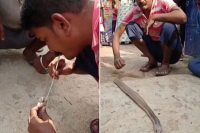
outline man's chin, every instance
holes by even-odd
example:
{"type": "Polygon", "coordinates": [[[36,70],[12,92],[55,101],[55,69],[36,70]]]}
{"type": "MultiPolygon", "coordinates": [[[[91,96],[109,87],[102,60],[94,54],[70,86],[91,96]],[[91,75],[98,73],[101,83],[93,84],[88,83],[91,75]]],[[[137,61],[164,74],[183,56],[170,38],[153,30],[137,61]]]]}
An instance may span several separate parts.
{"type": "Polygon", "coordinates": [[[139,7],[143,10],[147,10],[149,8],[147,6],[146,6],[139,7]]]}
{"type": "Polygon", "coordinates": [[[67,60],[72,60],[77,56],[74,56],[64,55],[67,60]]]}

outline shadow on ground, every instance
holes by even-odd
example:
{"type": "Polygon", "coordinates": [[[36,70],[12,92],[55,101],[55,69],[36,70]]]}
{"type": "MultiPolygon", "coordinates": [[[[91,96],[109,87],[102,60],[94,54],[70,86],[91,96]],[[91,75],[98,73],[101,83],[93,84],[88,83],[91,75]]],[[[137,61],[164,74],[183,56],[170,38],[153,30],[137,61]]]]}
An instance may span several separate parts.
{"type": "MultiPolygon", "coordinates": [[[[121,45],[120,48],[120,52],[121,56],[125,61],[126,64],[125,67],[119,70],[115,69],[114,65],[114,61],[112,49],[110,46],[105,46],[101,47],[101,83],[104,83],[112,81],[118,74],[126,72],[130,72],[138,74],[142,73],[138,70],[148,61],[146,57],[141,57],[141,52],[133,45],[121,45]]],[[[182,74],[191,74],[187,67],[187,62],[185,61],[179,61],[177,64],[173,65],[171,65],[171,70],[173,71],[169,74],[171,75],[182,74]]],[[[145,78],[150,78],[155,77],[155,73],[157,69],[153,69],[152,71],[145,73],[145,78]]]]}

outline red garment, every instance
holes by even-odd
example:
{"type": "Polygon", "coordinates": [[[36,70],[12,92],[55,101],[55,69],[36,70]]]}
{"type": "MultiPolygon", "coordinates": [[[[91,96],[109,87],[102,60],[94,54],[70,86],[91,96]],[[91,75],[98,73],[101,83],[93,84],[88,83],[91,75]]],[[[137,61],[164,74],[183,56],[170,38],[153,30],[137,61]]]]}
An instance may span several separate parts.
{"type": "Polygon", "coordinates": [[[117,8],[113,8],[113,16],[112,20],[117,20],[117,16],[118,10],[117,8]]]}
{"type": "MultiPolygon", "coordinates": [[[[131,21],[133,21],[139,25],[140,25],[140,27],[144,28],[148,19],[143,13],[139,6],[134,6],[132,10],[128,13],[122,21],[122,23],[128,24],[131,21]]],[[[169,13],[174,6],[177,6],[175,2],[172,0],[153,0],[153,1],[150,14],[149,17],[153,16],[155,14],[169,13]]],[[[160,32],[163,26],[164,22],[162,22],[156,21],[153,25],[153,26],[149,28],[149,34],[152,38],[153,40],[158,41],[160,36],[160,32]]]]}
{"type": "Polygon", "coordinates": [[[92,48],[95,54],[95,59],[98,66],[99,66],[99,26],[100,10],[100,0],[95,0],[94,8],[93,13],[93,20],[92,24],[93,36],[92,44],[92,48]]]}

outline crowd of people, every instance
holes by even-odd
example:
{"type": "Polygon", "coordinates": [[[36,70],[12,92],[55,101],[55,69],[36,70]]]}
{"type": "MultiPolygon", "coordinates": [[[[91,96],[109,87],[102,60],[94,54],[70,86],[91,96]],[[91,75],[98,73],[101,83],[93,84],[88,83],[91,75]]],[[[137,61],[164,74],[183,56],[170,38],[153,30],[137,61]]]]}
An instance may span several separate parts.
{"type": "MultiPolygon", "coordinates": [[[[49,74],[52,78],[59,79],[59,75],[82,74],[88,74],[92,76],[99,82],[99,28],[100,0],[74,0],[72,1],[66,0],[0,0],[0,49],[18,49],[25,48],[22,53],[23,59],[36,69],[41,74],[49,74]],[[56,69],[56,65],[50,62],[60,55],[64,55],[70,62],[66,63],[63,59],[59,60],[58,69],[56,69]],[[38,55],[44,46],[48,46],[49,50],[45,55],[38,55]],[[75,62],[71,60],[75,58],[75,62]]],[[[147,72],[157,67],[156,76],[163,76],[167,75],[171,72],[170,67],[171,64],[176,64],[184,54],[185,34],[185,24],[187,20],[186,11],[186,0],[123,0],[119,1],[111,0],[102,0],[107,2],[105,10],[108,10],[106,17],[110,19],[102,20],[103,26],[109,36],[107,42],[112,45],[114,56],[114,65],[118,70],[125,66],[125,60],[121,58],[119,46],[121,42],[131,42],[142,52],[144,56],[148,58],[148,62],[139,69],[143,72],[147,72]],[[177,29],[177,24],[180,25],[180,30],[177,29]]],[[[57,133],[52,120],[47,113],[45,106],[38,106],[32,107],[28,123],[29,125],[28,129],[29,133],[57,133]],[[42,114],[40,118],[38,113],[42,114]]],[[[200,57],[190,60],[188,67],[193,74],[200,77],[200,57]]],[[[96,119],[91,122],[90,127],[92,133],[99,133],[99,119],[96,119]]],[[[197,19],[197,26],[196,33],[200,35],[200,0],[196,0],[196,4],[198,8],[197,19]]]]}
{"type": "MultiPolygon", "coordinates": [[[[137,0],[132,0],[133,3],[131,7],[128,12],[124,13],[123,19],[116,15],[117,7],[119,11],[117,15],[119,15],[122,10],[119,10],[121,5],[123,6],[122,2],[131,2],[128,0],[120,0],[118,6],[114,6],[113,6],[113,16],[112,23],[113,21],[112,30],[112,39],[111,43],[113,48],[114,54],[114,64],[117,69],[121,69],[125,65],[125,61],[120,57],[119,46],[122,42],[121,40],[125,34],[131,42],[133,44],[141,51],[143,56],[147,57],[149,60],[140,70],[143,72],[147,72],[154,68],[158,68],[155,74],[157,76],[162,76],[167,75],[171,72],[170,68],[170,64],[175,64],[184,57],[185,35],[186,37],[185,30],[187,18],[186,13],[186,0],[143,0],[145,1],[137,0]],[[116,25],[116,19],[119,24],[116,25]],[[161,63],[160,67],[157,63],[161,63]]],[[[199,58],[195,58],[190,61],[188,67],[191,72],[196,76],[200,76],[199,58]]],[[[197,16],[197,35],[199,28],[199,10],[197,16]]],[[[115,5],[117,0],[113,0],[112,3],[115,5]]],[[[199,9],[198,4],[200,0],[196,0],[196,3],[199,9]]]]}

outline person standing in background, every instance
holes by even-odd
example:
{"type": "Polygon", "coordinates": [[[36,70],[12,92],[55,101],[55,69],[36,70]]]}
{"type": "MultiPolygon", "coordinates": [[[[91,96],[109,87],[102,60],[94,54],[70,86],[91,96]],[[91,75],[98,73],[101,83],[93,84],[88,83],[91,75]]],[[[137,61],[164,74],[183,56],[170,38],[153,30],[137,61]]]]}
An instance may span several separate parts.
{"type": "MultiPolygon", "coordinates": [[[[135,1],[129,0],[120,0],[119,3],[118,10],[117,21],[116,23],[117,27],[121,24],[122,20],[131,9],[132,11],[133,6],[133,2],[135,1]]],[[[121,37],[120,39],[120,43],[123,44],[131,42],[126,33],[127,32],[124,32],[121,37]]]]}
{"type": "Polygon", "coordinates": [[[112,3],[113,16],[112,19],[112,35],[115,31],[117,18],[118,8],[116,5],[116,4],[115,0],[113,0],[112,3]]]}
{"type": "MultiPolygon", "coordinates": [[[[185,24],[180,24],[180,30],[179,31],[182,45],[183,49],[183,52],[181,58],[185,57],[184,56],[184,51],[185,37],[185,28],[186,24],[184,23],[185,24]]],[[[185,14],[186,14],[186,0],[174,0],[175,3],[182,9],[185,14]]]]}
{"type": "MultiPolygon", "coordinates": [[[[188,66],[189,70],[196,76],[200,77],[200,57],[198,57],[193,59],[189,62],[188,66]]],[[[200,34],[200,0],[196,0],[197,8],[198,6],[197,17],[197,24],[196,33],[199,34],[200,34]]]]}
{"type": "Polygon", "coordinates": [[[111,45],[112,39],[112,15],[113,17],[112,8],[112,0],[102,0],[103,13],[102,17],[103,15],[103,21],[104,31],[102,36],[101,34],[102,39],[101,37],[101,44],[107,46],[111,45]]]}

